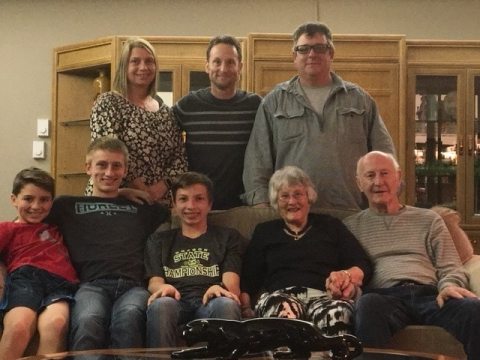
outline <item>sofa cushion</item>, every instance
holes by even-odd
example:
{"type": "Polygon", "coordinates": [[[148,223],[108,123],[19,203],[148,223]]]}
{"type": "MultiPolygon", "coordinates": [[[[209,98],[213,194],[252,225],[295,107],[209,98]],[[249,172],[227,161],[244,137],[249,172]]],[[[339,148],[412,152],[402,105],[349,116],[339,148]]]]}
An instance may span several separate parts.
{"type": "Polygon", "coordinates": [[[451,235],[456,248],[459,254],[461,260],[463,264],[464,264],[471,259],[474,253],[474,250],[471,242],[467,235],[460,226],[461,217],[457,211],[444,207],[436,206],[431,209],[438,213],[443,219],[451,235]]]}
{"type": "Polygon", "coordinates": [[[211,224],[234,228],[238,230],[246,239],[250,240],[256,225],[279,217],[278,213],[273,209],[269,207],[267,208],[259,208],[244,206],[222,211],[214,211],[209,214],[208,221],[211,224]]]}
{"type": "MultiPolygon", "coordinates": [[[[274,219],[279,218],[277,211],[270,207],[257,207],[241,206],[226,210],[215,210],[210,212],[208,216],[208,222],[213,225],[225,226],[237,229],[246,239],[250,239],[257,224],[274,219]]],[[[326,208],[312,208],[311,212],[316,213],[327,214],[342,219],[357,212],[352,210],[342,210],[326,208]]],[[[175,228],[179,228],[180,224],[178,216],[172,215],[171,222],[162,224],[157,231],[169,230],[175,228]]]]}

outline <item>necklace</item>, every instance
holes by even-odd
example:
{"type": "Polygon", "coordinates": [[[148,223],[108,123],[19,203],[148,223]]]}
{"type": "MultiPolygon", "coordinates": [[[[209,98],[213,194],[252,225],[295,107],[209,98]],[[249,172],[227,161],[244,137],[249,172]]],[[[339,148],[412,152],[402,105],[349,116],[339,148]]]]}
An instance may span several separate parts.
{"type": "Polygon", "coordinates": [[[300,231],[296,232],[286,227],[283,228],[284,232],[295,240],[298,240],[302,238],[312,227],[311,225],[305,228],[300,231]]]}

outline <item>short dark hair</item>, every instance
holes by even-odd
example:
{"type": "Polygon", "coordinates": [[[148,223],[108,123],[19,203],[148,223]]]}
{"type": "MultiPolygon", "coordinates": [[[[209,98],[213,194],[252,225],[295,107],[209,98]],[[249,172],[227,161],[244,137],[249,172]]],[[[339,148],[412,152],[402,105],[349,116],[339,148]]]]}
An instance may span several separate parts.
{"type": "Polygon", "coordinates": [[[52,176],[47,172],[41,169],[34,167],[30,167],[20,171],[15,177],[13,182],[12,193],[13,195],[17,196],[26,185],[32,184],[50,193],[53,199],[55,193],[54,180],[52,176]]]}
{"type": "Polygon", "coordinates": [[[190,171],[191,172],[186,172],[182,174],[173,181],[171,186],[172,194],[175,203],[176,194],[179,189],[182,189],[198,184],[205,186],[207,191],[207,195],[210,202],[214,201],[213,200],[213,183],[210,178],[206,175],[201,173],[190,171]]]}
{"type": "Polygon", "coordinates": [[[239,62],[243,61],[242,60],[242,55],[240,42],[234,37],[229,35],[220,35],[211,39],[209,43],[206,52],[206,57],[209,62],[211,49],[216,45],[221,44],[225,44],[233,46],[236,49],[238,57],[239,62]]]}
{"type": "Polygon", "coordinates": [[[318,33],[325,35],[327,39],[327,43],[334,49],[332,34],[330,28],[325,23],[317,22],[307,22],[297,27],[293,34],[293,47],[297,44],[299,38],[305,33],[308,37],[311,37],[318,33]]]}
{"type": "Polygon", "coordinates": [[[98,150],[102,150],[121,153],[124,155],[125,161],[125,166],[128,166],[128,161],[129,155],[128,150],[124,142],[116,138],[108,136],[98,138],[91,142],[89,146],[88,146],[86,158],[87,162],[90,162],[91,160],[92,153],[98,150]]]}

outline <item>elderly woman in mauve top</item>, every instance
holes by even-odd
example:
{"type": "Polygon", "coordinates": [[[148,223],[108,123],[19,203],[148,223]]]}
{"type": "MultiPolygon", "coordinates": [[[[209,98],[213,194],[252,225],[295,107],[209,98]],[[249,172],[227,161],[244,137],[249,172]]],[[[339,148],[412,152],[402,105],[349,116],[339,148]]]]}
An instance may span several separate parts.
{"type": "MultiPolygon", "coordinates": [[[[146,191],[154,201],[169,201],[168,193],[170,181],[187,170],[186,154],[180,131],[175,121],[171,110],[156,93],[156,85],[158,66],[155,51],[149,42],[141,38],[131,38],[126,41],[122,50],[114,80],[112,91],[101,94],[96,100],[91,113],[90,124],[92,141],[103,136],[113,136],[123,141],[127,146],[129,153],[129,166],[124,186],[146,191]]],[[[86,195],[91,194],[91,186],[87,186],[86,195]]]]}
{"type": "Polygon", "coordinates": [[[372,265],[366,253],[356,239],[340,220],[328,215],[310,213],[311,204],[315,203],[317,195],[307,174],[297,167],[287,166],[273,173],[269,186],[270,205],[278,211],[281,219],[274,220],[259,224],[255,229],[245,255],[241,280],[242,292],[241,296],[243,317],[253,316],[251,300],[258,297],[255,307],[256,315],[262,317],[274,317],[295,318],[314,322],[326,335],[333,335],[352,332],[352,323],[353,300],[360,294],[360,286],[371,278],[372,265]]]}

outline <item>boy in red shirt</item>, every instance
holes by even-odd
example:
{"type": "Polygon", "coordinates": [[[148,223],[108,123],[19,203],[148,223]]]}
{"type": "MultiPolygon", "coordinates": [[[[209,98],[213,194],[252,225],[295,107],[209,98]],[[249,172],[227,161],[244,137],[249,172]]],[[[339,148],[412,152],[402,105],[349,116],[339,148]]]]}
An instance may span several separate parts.
{"type": "Polygon", "coordinates": [[[48,173],[37,168],[28,168],[19,172],[14,179],[11,201],[17,212],[17,218],[12,222],[0,222],[0,251],[8,273],[3,300],[1,306],[4,315],[3,322],[4,329],[0,342],[0,359],[5,360],[16,359],[22,356],[33,334],[38,330],[40,336],[38,354],[52,353],[65,350],[69,319],[69,303],[72,299],[78,283],[77,275],[72,265],[61,234],[56,227],[42,222],[50,212],[54,194],[54,180],[48,173]]]}

